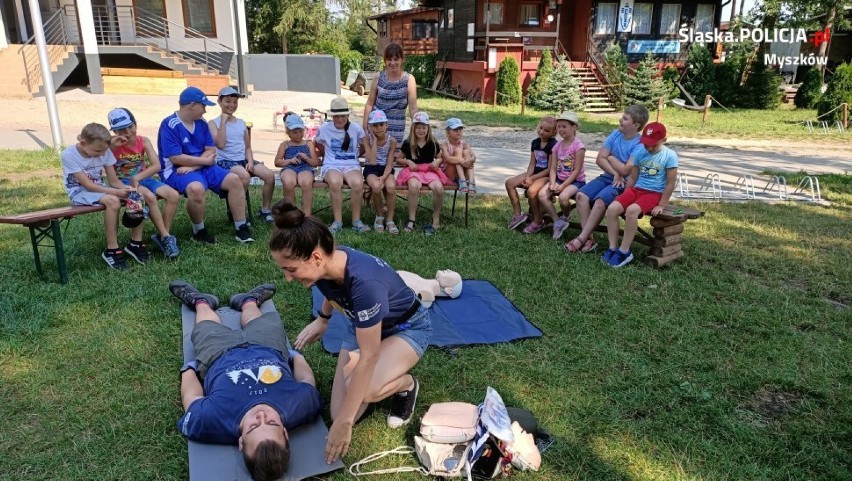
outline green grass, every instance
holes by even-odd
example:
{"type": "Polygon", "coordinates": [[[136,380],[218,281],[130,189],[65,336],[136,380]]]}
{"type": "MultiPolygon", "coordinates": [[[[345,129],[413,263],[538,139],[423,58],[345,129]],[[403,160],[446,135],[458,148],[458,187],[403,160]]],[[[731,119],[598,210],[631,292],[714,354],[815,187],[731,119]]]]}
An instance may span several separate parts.
{"type": "MultiPolygon", "coordinates": [[[[702,113],[685,110],[669,105],[663,110],[661,121],[669,128],[670,138],[718,138],[804,140],[819,142],[849,141],[851,134],[847,132],[841,133],[835,129],[826,134],[819,130],[810,134],[802,123],[816,118],[816,110],[793,109],[787,104],[773,111],[741,109],[732,109],[730,113],[716,107],[712,109],[705,126],[701,125],[702,113]]],[[[520,116],[520,106],[506,107],[460,101],[443,97],[438,97],[420,90],[418,94],[418,107],[437,119],[445,119],[449,117],[461,117],[468,125],[481,126],[507,126],[523,129],[534,129],[541,116],[555,114],[527,107],[524,114],[520,116]]],[[[582,132],[608,133],[617,127],[620,113],[596,114],[580,112],[582,132]]],[[[656,108],[651,112],[651,120],[656,120],[656,108]]]]}
{"type": "MultiPolygon", "coordinates": [[[[488,385],[495,387],[508,404],[529,408],[557,441],[544,455],[541,472],[514,475],[519,480],[612,479],[848,479],[852,470],[848,449],[852,419],[852,378],[849,370],[852,249],[850,201],[830,207],[802,204],[686,204],[706,210],[706,217],[688,223],[684,236],[685,257],[664,271],[637,263],[616,271],[603,266],[595,255],[568,255],[546,235],[527,236],[504,229],[509,210],[504,198],[484,196],[474,200],[469,230],[450,222],[436,237],[341,233],[340,242],[382,256],[396,267],[427,275],[440,268],[454,268],[466,278],[490,280],[546,334],[543,338],[510,344],[429,351],[415,370],[423,386],[418,418],[430,403],[449,400],[480,402],[488,385]]],[[[264,225],[254,229],[259,242],[242,246],[232,239],[222,202],[211,199],[207,225],[222,241],[211,248],[188,241],[190,224],[182,208],[174,226],[183,250],[176,262],[167,262],[157,253],[151,263],[122,273],[109,271],[98,257],[103,246],[101,213],[75,218],[65,234],[71,281],[66,287],[56,283],[54,255],[43,249],[48,281],[36,277],[26,228],[0,224],[0,420],[0,478],[19,480],[170,480],[187,478],[186,444],[174,426],[180,412],[177,371],[182,363],[179,306],[165,288],[173,278],[185,278],[221,297],[272,280],[280,287],[274,299],[291,335],[305,325],[310,311],[310,293],[298,285],[284,283],[264,244],[269,231],[264,225]]],[[[65,204],[59,176],[2,182],[0,214],[65,204]]],[[[417,422],[398,432],[386,429],[382,408],[356,427],[347,464],[372,453],[412,442],[417,422]]],[[[306,350],[323,396],[328,399],[335,360],[317,345],[306,350]]],[[[822,177],[825,196],[849,189],[849,176],[822,177]]],[[[0,169],[9,169],[19,152],[0,152],[0,169]]],[[[326,479],[351,479],[341,470],[326,479]]],[[[418,474],[381,479],[422,479],[418,474]]]]}

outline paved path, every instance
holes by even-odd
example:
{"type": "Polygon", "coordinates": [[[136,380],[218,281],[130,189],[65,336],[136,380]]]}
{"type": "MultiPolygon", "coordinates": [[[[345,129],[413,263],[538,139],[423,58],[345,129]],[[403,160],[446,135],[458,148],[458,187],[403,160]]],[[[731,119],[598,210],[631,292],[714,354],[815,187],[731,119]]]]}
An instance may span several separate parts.
{"type": "MultiPolygon", "coordinates": [[[[757,175],[764,169],[817,172],[852,172],[852,149],[838,145],[803,145],[793,142],[713,139],[690,140],[677,140],[671,144],[680,156],[680,171],[688,173],[699,183],[709,173],[719,173],[723,181],[732,182],[742,175],[757,175]]],[[[176,98],[167,96],[94,95],[76,88],[57,95],[65,144],[73,143],[82,125],[91,121],[104,123],[109,109],[118,106],[129,106],[139,122],[141,134],[155,138],[157,126],[164,116],[177,107],[176,98]]],[[[239,116],[254,123],[253,144],[256,158],[270,165],[280,143],[285,137],[282,130],[274,131],[272,127],[272,114],[286,105],[289,110],[298,111],[308,107],[325,108],[334,96],[329,94],[290,92],[258,92],[240,102],[239,116]]],[[[4,99],[5,116],[0,116],[0,149],[39,149],[48,147],[52,142],[44,99],[4,99]]],[[[477,187],[481,193],[504,194],[503,182],[506,178],[523,171],[528,162],[529,152],[523,148],[512,149],[475,147],[478,156],[477,187]]],[[[587,153],[587,177],[592,178],[601,172],[593,162],[598,150],[591,147],[587,153]]],[[[343,95],[363,104],[364,97],[357,99],[354,93],[344,90],[343,95]]],[[[215,115],[219,107],[211,107],[208,115],[215,115]]],[[[600,145],[597,140],[588,145],[600,145]]],[[[849,135],[852,145],[852,131],[849,135]]]]}

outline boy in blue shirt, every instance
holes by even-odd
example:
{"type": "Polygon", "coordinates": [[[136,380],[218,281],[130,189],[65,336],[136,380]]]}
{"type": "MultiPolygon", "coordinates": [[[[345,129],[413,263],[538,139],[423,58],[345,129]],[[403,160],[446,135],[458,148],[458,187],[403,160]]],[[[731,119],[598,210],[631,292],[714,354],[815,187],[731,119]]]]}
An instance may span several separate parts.
{"type": "Polygon", "coordinates": [[[607,208],[607,228],[610,248],[601,256],[603,261],[613,267],[620,267],[634,260],[630,247],[637,231],[638,218],[645,214],[657,215],[663,211],[675,188],[677,177],[678,157],[676,153],[664,145],[667,138],[667,131],[662,123],[652,122],[645,127],[640,140],[644,150],[629,161],[628,165],[632,171],[627,187],[607,208]],[[620,248],[618,248],[619,216],[625,213],[625,228],[620,248]]]}
{"type": "Polygon", "coordinates": [[[202,293],[186,281],[174,280],[169,287],[171,293],[196,312],[196,321],[191,336],[197,359],[187,363],[181,370],[181,399],[185,412],[176,425],[186,438],[201,442],[224,444],[237,444],[253,479],[273,480],[282,477],[288,466],[290,455],[288,431],[314,420],[319,413],[321,405],[313,374],[304,357],[294,351],[288,351],[286,337],[278,312],[261,313],[259,306],[275,294],[275,286],[271,284],[261,285],[245,293],[236,294],[230,298],[229,307],[241,312],[241,330],[233,330],[223,325],[215,310],[219,307],[219,299],[211,294],[202,293]]]}
{"type": "Polygon", "coordinates": [[[631,167],[627,165],[629,159],[645,150],[639,143],[640,133],[650,117],[647,108],[641,105],[633,105],[626,108],[619,122],[619,128],[613,131],[606,139],[596,158],[596,164],[605,172],[580,189],[575,198],[582,230],[578,236],[564,245],[569,252],[592,252],[598,247],[592,234],[603,218],[607,208],[624,190],[627,178],[631,173],[631,167]]]}
{"type": "Polygon", "coordinates": [[[187,197],[187,210],[193,226],[193,239],[200,242],[216,244],[215,238],[207,232],[204,223],[206,203],[205,193],[208,188],[220,196],[225,190],[236,230],[236,239],[241,243],[254,242],[245,218],[245,189],[238,175],[216,165],[216,148],[208,126],[202,117],[206,111],[206,106],[215,106],[201,90],[195,87],[187,87],[179,96],[180,109],[162,121],[158,133],[158,150],[162,166],[161,177],[165,183],[187,197]]]}

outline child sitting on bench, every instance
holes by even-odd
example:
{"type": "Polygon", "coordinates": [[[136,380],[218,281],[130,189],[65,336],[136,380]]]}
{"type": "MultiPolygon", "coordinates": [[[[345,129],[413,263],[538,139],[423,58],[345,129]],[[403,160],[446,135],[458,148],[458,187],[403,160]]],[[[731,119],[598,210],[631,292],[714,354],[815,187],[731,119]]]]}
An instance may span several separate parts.
{"type": "Polygon", "coordinates": [[[636,234],[639,215],[647,214],[656,215],[661,213],[668,202],[674,190],[677,179],[678,155],[663,144],[667,139],[666,127],[661,123],[652,122],[645,127],[639,142],[646,148],[628,162],[633,172],[623,193],[610,204],[606,211],[609,248],[602,256],[602,260],[613,267],[621,267],[632,261],[634,257],[629,248],[636,234]],[[619,216],[625,213],[625,228],[620,248],[618,248],[619,216]]]}
{"type": "Polygon", "coordinates": [[[306,127],[302,119],[297,114],[290,112],[285,115],[284,121],[286,133],[290,139],[280,144],[274,159],[274,166],[281,168],[280,175],[282,183],[284,198],[289,200],[295,204],[296,200],[295,188],[298,184],[302,191],[302,209],[307,216],[312,214],[314,169],[319,163],[314,142],[305,138],[306,127]]]}
{"type": "Polygon", "coordinates": [[[241,330],[233,330],[223,325],[216,311],[219,306],[219,299],[212,294],[202,293],[186,281],[176,280],[169,285],[170,292],[184,304],[196,312],[196,320],[191,337],[197,360],[186,363],[181,370],[181,400],[185,412],[177,424],[181,434],[195,441],[223,444],[238,444],[251,477],[256,480],[275,480],[283,476],[289,464],[290,452],[288,431],[315,419],[322,407],[311,369],[302,355],[288,350],[286,335],[277,313],[261,313],[259,306],[275,294],[275,286],[270,284],[260,285],[247,292],[233,295],[228,303],[232,309],[240,311],[241,330]]]}
{"type": "MultiPolygon", "coordinates": [[[[61,154],[64,186],[72,205],[92,205],[101,204],[105,206],[104,225],[106,247],[101,256],[110,268],[122,270],[127,268],[123,250],[118,247],[118,211],[130,193],[135,192],[135,188],[122,183],[118,178],[114,166],[117,160],[109,149],[111,136],[106,127],[97,123],[90,123],[85,126],[77,137],[78,143],[67,147],[61,154]],[[108,184],[103,182],[103,171],[105,171],[108,184]]],[[[125,251],[142,264],[148,258],[142,243],[142,223],[131,229],[131,240],[125,251]]]]}

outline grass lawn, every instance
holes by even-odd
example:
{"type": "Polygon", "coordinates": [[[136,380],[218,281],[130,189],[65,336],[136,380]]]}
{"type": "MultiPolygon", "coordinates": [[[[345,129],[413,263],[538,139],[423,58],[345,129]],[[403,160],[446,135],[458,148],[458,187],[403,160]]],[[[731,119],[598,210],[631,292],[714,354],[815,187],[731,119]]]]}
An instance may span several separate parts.
{"type": "MultiPolygon", "coordinates": [[[[473,204],[470,229],[449,222],[437,236],[340,233],[339,242],[385,257],[393,266],[427,275],[441,268],[453,268],[466,278],[490,280],[545,333],[545,337],[511,344],[429,351],[415,370],[423,387],[417,417],[433,402],[452,400],[480,402],[488,385],[495,387],[508,404],[529,408],[557,441],[544,455],[540,473],[517,473],[517,480],[614,479],[849,479],[852,414],[850,312],[852,285],[852,193],[848,176],[824,177],[823,194],[836,205],[688,203],[707,212],[703,219],[688,222],[684,237],[684,258],[665,270],[653,270],[638,262],[616,271],[602,265],[596,255],[568,255],[547,235],[526,236],[504,229],[509,210],[504,198],[481,196],[473,204]]],[[[53,254],[46,248],[42,255],[50,276],[47,282],[36,277],[26,228],[0,224],[0,420],[0,478],[18,480],[170,480],[187,478],[186,444],[174,425],[181,412],[177,371],[182,364],[179,304],[166,290],[171,279],[183,278],[222,297],[273,280],[280,288],[274,300],[292,336],[306,323],[310,309],[310,293],[298,284],[285,284],[265,245],[270,229],[258,225],[254,245],[236,243],[221,201],[210,199],[208,228],[221,239],[216,247],[189,242],[190,224],[182,208],[174,225],[183,252],[175,262],[166,262],[158,252],[150,264],[122,272],[109,271],[99,256],[104,246],[101,213],[75,218],[64,235],[71,279],[67,287],[57,284],[53,254]]],[[[58,174],[0,181],[0,213],[9,214],[67,203],[58,174]]],[[[418,422],[398,432],[386,429],[384,406],[356,427],[346,465],[374,452],[412,443],[418,422]]],[[[328,399],[335,360],[316,344],[304,352],[314,368],[321,393],[328,399]]],[[[0,173],[15,171],[20,152],[0,152],[0,173]]],[[[41,154],[40,167],[59,165],[53,154],[41,154]]],[[[423,479],[414,474],[376,479],[423,479]]],[[[350,479],[342,470],[326,479],[350,479]]]]}
{"type": "MultiPolygon", "coordinates": [[[[734,109],[729,113],[716,106],[712,109],[704,129],[701,125],[702,113],[680,109],[669,104],[663,111],[661,121],[665,123],[672,135],[683,138],[729,138],[799,140],[835,142],[842,140],[849,140],[852,135],[848,132],[840,133],[835,129],[826,134],[819,130],[810,134],[802,122],[816,119],[816,110],[793,109],[791,104],[784,104],[774,111],[739,109],[734,109]]],[[[542,116],[555,114],[527,107],[524,115],[520,116],[520,106],[506,107],[460,101],[442,97],[420,90],[418,94],[418,108],[426,111],[433,117],[440,120],[457,116],[470,125],[507,126],[533,130],[542,116]]],[[[621,112],[606,114],[579,113],[583,132],[609,133],[616,127],[621,112]]],[[[656,120],[656,109],[651,109],[651,120],[656,120]]]]}

